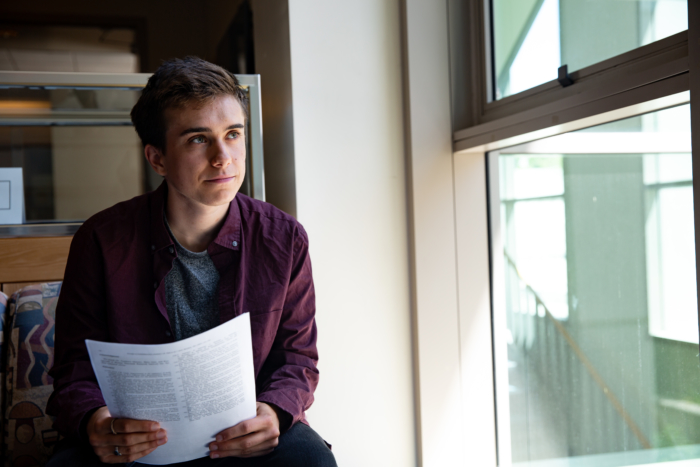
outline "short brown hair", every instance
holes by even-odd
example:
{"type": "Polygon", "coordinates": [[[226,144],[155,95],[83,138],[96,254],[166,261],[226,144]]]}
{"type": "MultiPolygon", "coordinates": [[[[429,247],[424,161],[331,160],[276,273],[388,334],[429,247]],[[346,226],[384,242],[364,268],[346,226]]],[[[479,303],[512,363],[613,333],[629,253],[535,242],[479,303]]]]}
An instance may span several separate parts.
{"type": "Polygon", "coordinates": [[[240,103],[247,120],[248,112],[248,96],[233,74],[221,67],[196,57],[187,57],[183,59],[173,59],[164,62],[149,79],[139,99],[131,112],[131,119],[144,146],[150,144],[164,151],[166,130],[165,111],[172,108],[180,108],[191,102],[204,103],[219,95],[231,95],[240,103]]]}

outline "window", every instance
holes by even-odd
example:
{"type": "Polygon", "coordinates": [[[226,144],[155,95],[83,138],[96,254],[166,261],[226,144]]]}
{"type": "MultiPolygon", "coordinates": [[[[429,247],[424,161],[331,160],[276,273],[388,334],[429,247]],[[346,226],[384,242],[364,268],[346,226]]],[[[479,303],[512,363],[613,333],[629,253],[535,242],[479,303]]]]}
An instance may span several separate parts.
{"type": "Polygon", "coordinates": [[[493,0],[494,54],[495,98],[499,99],[521,92],[557,78],[557,68],[567,64],[569,71],[575,71],[688,29],[687,0],[588,1],[572,0],[493,0]]]}
{"type": "Polygon", "coordinates": [[[468,12],[469,30],[484,33],[485,45],[451,29],[455,212],[462,390],[468,433],[475,438],[471,423],[494,432],[493,445],[485,435],[476,443],[465,437],[468,453],[483,465],[554,466],[632,466],[700,459],[700,402],[695,388],[699,386],[696,233],[699,224],[693,187],[691,134],[700,130],[698,95],[700,3],[680,0],[580,1],[569,0],[460,2],[450,12],[468,12]],[[480,214],[477,200],[488,204],[489,269],[477,265],[480,214]],[[485,275],[490,276],[490,323],[484,323],[477,289],[469,285],[485,275]],[[470,387],[471,381],[494,381],[493,398],[470,387]],[[566,64],[574,84],[559,84],[555,68],[566,64]],[[483,196],[471,188],[481,175],[488,183],[483,196]],[[491,348],[479,338],[487,329],[492,331],[491,348]],[[493,368],[481,366],[481,360],[492,353],[493,368]],[[492,402],[492,415],[480,409],[479,403],[492,402]],[[462,55],[471,57],[468,63],[459,62],[462,55]]]}
{"type": "Polygon", "coordinates": [[[500,460],[511,458],[514,466],[552,459],[574,458],[579,466],[622,466],[700,457],[700,400],[697,396],[700,376],[697,366],[698,322],[695,268],[689,105],[685,105],[549,138],[491,153],[489,157],[498,159],[500,195],[500,226],[504,245],[492,253],[503,257],[505,301],[505,321],[507,328],[495,345],[507,345],[507,359],[495,364],[508,367],[507,378],[496,378],[500,460]]]}

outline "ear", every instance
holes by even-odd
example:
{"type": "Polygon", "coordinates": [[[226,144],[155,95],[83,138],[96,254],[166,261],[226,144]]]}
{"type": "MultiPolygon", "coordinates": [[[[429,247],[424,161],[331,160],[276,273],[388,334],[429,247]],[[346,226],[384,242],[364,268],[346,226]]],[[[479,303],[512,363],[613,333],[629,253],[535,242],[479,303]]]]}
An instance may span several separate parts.
{"type": "Polygon", "coordinates": [[[154,146],[149,144],[147,144],[144,149],[144,154],[147,160],[155,172],[162,176],[166,176],[166,171],[164,163],[164,156],[162,151],[154,146]]]}

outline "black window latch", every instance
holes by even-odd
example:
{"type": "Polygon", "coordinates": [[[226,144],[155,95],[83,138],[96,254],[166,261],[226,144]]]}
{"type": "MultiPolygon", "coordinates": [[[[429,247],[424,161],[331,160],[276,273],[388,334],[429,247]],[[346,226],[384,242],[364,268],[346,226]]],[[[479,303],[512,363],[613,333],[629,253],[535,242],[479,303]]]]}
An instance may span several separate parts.
{"type": "Polygon", "coordinates": [[[563,65],[558,68],[558,81],[563,87],[571,86],[574,82],[568,73],[568,65],[563,65]]]}

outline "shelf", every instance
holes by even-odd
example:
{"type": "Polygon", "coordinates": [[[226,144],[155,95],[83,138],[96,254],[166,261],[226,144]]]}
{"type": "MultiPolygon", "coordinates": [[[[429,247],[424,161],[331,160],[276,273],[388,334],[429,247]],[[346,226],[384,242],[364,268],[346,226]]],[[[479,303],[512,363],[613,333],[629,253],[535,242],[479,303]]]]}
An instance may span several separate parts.
{"type": "Polygon", "coordinates": [[[73,223],[53,223],[31,224],[0,225],[0,238],[33,237],[53,237],[72,236],[82,224],[80,221],[73,223]]]}

